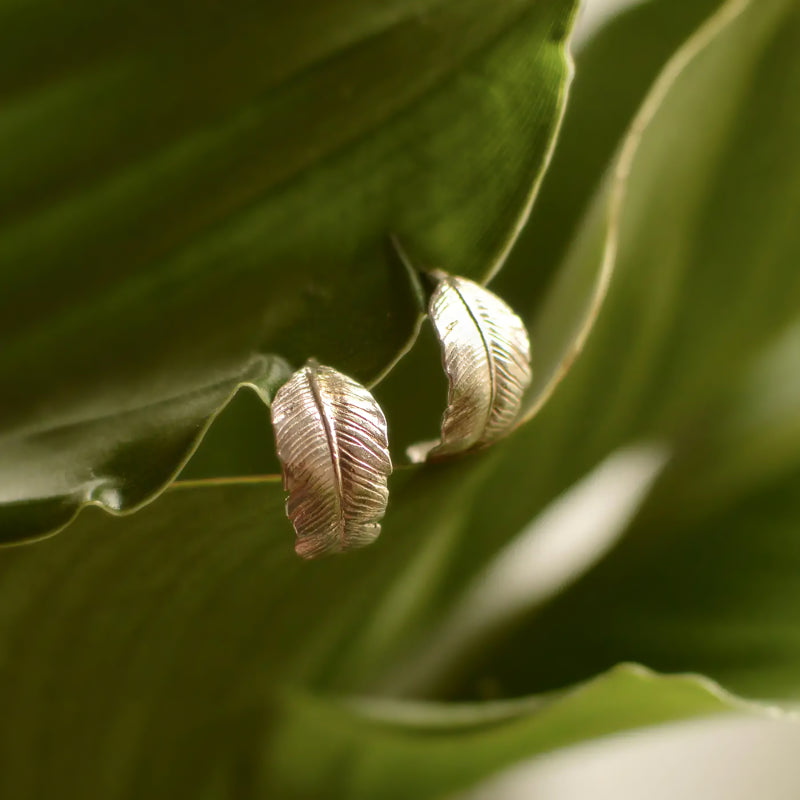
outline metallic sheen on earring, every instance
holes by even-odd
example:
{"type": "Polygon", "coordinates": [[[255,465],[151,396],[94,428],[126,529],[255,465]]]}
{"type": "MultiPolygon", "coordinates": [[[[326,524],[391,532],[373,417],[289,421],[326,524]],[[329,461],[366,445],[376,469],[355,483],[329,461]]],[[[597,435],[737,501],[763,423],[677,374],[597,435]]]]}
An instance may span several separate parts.
{"type": "Polygon", "coordinates": [[[417,463],[483,447],[503,437],[512,427],[519,413],[524,393],[531,380],[529,336],[522,321],[503,300],[489,290],[470,280],[437,271],[432,274],[439,282],[430,299],[428,312],[441,346],[443,365],[449,381],[448,404],[442,421],[440,442],[422,442],[408,449],[409,458],[417,463]]]}
{"type": "Polygon", "coordinates": [[[283,468],[284,487],[288,492],[286,510],[297,534],[296,552],[305,559],[355,549],[371,543],[380,533],[379,521],[384,515],[388,500],[387,479],[392,470],[385,417],[375,399],[366,388],[336,370],[311,360],[276,393],[271,409],[278,456],[283,468]]]}

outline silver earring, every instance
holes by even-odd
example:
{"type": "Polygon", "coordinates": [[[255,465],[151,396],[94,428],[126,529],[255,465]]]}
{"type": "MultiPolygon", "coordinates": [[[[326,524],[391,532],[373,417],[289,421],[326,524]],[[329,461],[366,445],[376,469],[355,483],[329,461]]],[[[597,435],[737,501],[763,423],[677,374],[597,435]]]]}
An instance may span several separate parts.
{"type": "Polygon", "coordinates": [[[282,465],[284,487],[287,492],[286,511],[297,535],[295,549],[299,556],[310,558],[366,546],[377,538],[388,501],[387,479],[392,470],[385,417],[376,400],[365,387],[334,369],[311,360],[283,385],[274,398],[271,411],[278,456],[282,465]]]}
{"type": "Polygon", "coordinates": [[[440,343],[443,366],[449,381],[448,404],[443,416],[440,441],[421,443],[408,448],[408,456],[416,463],[484,447],[500,439],[511,430],[519,414],[524,393],[531,380],[529,336],[523,322],[505,302],[489,290],[470,280],[438,271],[430,274],[439,281],[429,301],[428,313],[440,343]]]}

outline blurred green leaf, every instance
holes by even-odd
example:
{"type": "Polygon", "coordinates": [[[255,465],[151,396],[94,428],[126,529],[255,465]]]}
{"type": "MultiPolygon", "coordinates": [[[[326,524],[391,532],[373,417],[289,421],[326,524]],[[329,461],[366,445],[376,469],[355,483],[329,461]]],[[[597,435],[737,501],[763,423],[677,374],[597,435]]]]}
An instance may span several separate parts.
{"type": "Polygon", "coordinates": [[[186,465],[180,472],[180,478],[189,480],[219,477],[251,476],[280,473],[280,464],[278,460],[271,426],[266,421],[264,404],[256,393],[246,391],[237,393],[214,420],[186,465]]]}
{"type": "Polygon", "coordinates": [[[599,736],[669,721],[733,710],[764,713],[759,707],[737,701],[706,680],[691,676],[660,676],[633,665],[622,665],[583,685],[551,696],[525,698],[506,702],[465,705],[364,700],[352,705],[301,697],[291,698],[272,761],[279,779],[280,797],[289,798],[321,797],[346,800],[395,800],[436,798],[469,787],[505,767],[548,751],[599,736]]]}
{"type": "MultiPolygon", "coordinates": [[[[306,781],[320,781],[311,796],[320,796],[334,765],[353,764],[341,777],[366,793],[411,788],[431,795],[447,786],[462,786],[516,759],[605,732],[725,708],[728,702],[694,681],[656,679],[624,669],[563,698],[527,701],[501,708],[439,709],[420,724],[396,715],[407,707],[394,705],[391,719],[367,721],[324,700],[285,704],[287,686],[340,692],[357,688],[360,677],[353,653],[369,659],[394,648],[416,606],[424,606],[426,566],[435,577],[439,560],[449,557],[442,533],[458,515],[457,502],[434,502],[460,469],[452,466],[420,476],[401,474],[394,489],[397,512],[377,545],[348,557],[308,563],[294,557],[291,530],[283,515],[282,490],[277,482],[178,484],[138,514],[114,521],[94,508],[83,513],[67,535],[0,553],[0,700],[4,722],[0,730],[0,795],[19,799],[61,797],[290,796],[306,781]],[[411,756],[426,766],[399,784],[397,776],[411,756]],[[352,753],[356,761],[341,762],[342,750],[352,753]],[[427,545],[433,532],[439,537],[436,549],[427,545]]],[[[469,481],[454,483],[467,494],[469,481]]]]}
{"type": "MultiPolygon", "coordinates": [[[[576,76],[555,153],[532,213],[493,288],[503,296],[517,298],[530,309],[534,378],[529,394],[526,417],[531,418],[543,405],[570,368],[581,349],[603,302],[614,265],[614,238],[608,235],[622,201],[627,177],[623,173],[607,191],[607,198],[589,211],[589,205],[637,109],[664,63],[714,8],[720,6],[720,0],[685,2],[651,0],[615,18],[577,53],[576,76]],[[585,213],[594,213],[597,219],[579,224],[585,213]]],[[[616,166],[617,172],[627,172],[627,159],[637,145],[630,134],[616,166]]]]}
{"type": "MultiPolygon", "coordinates": [[[[642,437],[669,441],[722,400],[746,363],[800,311],[800,230],[792,220],[800,199],[800,106],[792,100],[800,80],[800,12],[789,0],[730,1],[669,61],[629,133],[636,143],[620,209],[617,255],[609,292],[582,355],[541,413],[495,450],[498,467],[475,498],[465,539],[470,542],[451,564],[451,585],[461,585],[555,497],[613,451],[642,437]]],[[[603,239],[595,228],[606,220],[607,191],[598,197],[561,269],[582,271],[581,258],[597,264],[603,239]]]]}
{"type": "MultiPolygon", "coordinates": [[[[614,264],[609,250],[607,259],[599,255],[607,250],[612,198],[594,205],[595,219],[578,226],[638,106],[668,58],[720,1],[682,2],[652,0],[615,18],[577,53],[576,74],[554,154],[532,212],[503,268],[491,286],[528,319],[533,337],[534,378],[527,404],[527,415],[533,415],[543,405],[571,367],[589,333],[601,305],[614,264]]],[[[389,386],[381,389],[402,450],[417,440],[434,438],[447,389],[438,369],[438,348],[423,327],[423,335],[412,352],[389,378],[389,386]],[[401,385],[415,384],[415,403],[409,404],[399,391],[401,385]]]]}
{"type": "Polygon", "coordinates": [[[792,101],[800,70],[797,8],[786,0],[727,3],[671,61],[652,90],[627,138],[636,142],[614,236],[617,250],[611,289],[581,360],[539,424],[526,431],[557,470],[581,461],[587,466],[624,441],[645,434],[670,435],[721,394],[743,365],[800,310],[800,237],[791,212],[800,197],[800,110],[792,101]]]}
{"type": "Polygon", "coordinates": [[[434,503],[452,472],[444,468],[424,477],[402,476],[394,490],[398,512],[378,543],[349,557],[308,563],[294,557],[279,483],[259,481],[229,485],[177,485],[136,515],[114,521],[94,508],[83,513],[67,535],[0,553],[0,796],[24,800],[36,798],[313,797],[426,797],[464,786],[515,760],[603,733],[732,707],[733,701],[695,679],[663,679],[626,667],[566,695],[502,705],[453,708],[322,699],[318,691],[339,692],[358,683],[347,667],[348,655],[367,627],[372,655],[393,648],[403,619],[429,588],[421,579],[424,565],[437,565],[426,542],[458,514],[454,502],[434,503]]]}
{"type": "Polygon", "coordinates": [[[699,420],[682,436],[676,455],[616,549],[573,586],[509,630],[489,647],[492,653],[467,670],[473,678],[461,677],[464,686],[489,673],[510,694],[549,687],[580,679],[623,659],[637,659],[664,671],[700,670],[738,693],[761,698],[797,697],[800,692],[800,594],[797,578],[800,559],[800,323],[766,352],[740,382],[730,387],[727,402],[699,420]]]}
{"type": "Polygon", "coordinates": [[[384,369],[412,335],[419,309],[406,272],[388,250],[387,235],[396,232],[420,263],[435,263],[464,274],[483,278],[499,265],[524,217],[560,118],[568,75],[564,46],[575,0],[328,2],[316,0],[282,8],[240,0],[233,4],[202,3],[189,13],[175,0],[111,9],[95,1],[70,14],[50,0],[0,7],[0,151],[8,155],[0,166],[0,261],[2,267],[0,381],[0,483],[10,524],[1,538],[38,535],[63,522],[85,501],[127,510],[153,494],[184,461],[204,425],[240,382],[252,380],[253,362],[279,355],[296,366],[311,355],[365,381],[384,369]]]}
{"type": "MultiPolygon", "coordinates": [[[[350,557],[308,563],[294,556],[292,531],[284,515],[282,488],[277,480],[226,485],[181,483],[137,514],[114,520],[95,508],[87,509],[65,534],[30,546],[0,550],[0,764],[0,796],[19,799],[39,797],[176,797],[211,791],[203,780],[227,755],[247,761],[261,745],[253,718],[283,682],[336,688],[354,680],[338,670],[356,633],[372,653],[396,646],[395,635],[425,594],[424,585],[405,595],[399,564],[409,568],[426,555],[426,539],[458,516],[453,502],[432,504],[441,487],[435,474],[421,483],[402,473],[392,482],[397,513],[377,544],[350,557]]],[[[221,796],[243,796],[232,789],[221,796]]]]}
{"type": "Polygon", "coordinates": [[[555,151],[529,219],[492,287],[502,295],[521,298],[533,310],[544,294],[544,289],[561,263],[593,195],[598,188],[633,117],[665,63],[712,11],[721,5],[721,0],[648,0],[615,16],[576,51],[575,75],[555,151]]]}

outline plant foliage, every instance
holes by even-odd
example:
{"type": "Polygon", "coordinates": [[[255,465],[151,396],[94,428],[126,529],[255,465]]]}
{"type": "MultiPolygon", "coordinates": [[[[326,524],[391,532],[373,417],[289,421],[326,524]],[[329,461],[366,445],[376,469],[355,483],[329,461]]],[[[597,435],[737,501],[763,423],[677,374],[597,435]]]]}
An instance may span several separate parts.
{"type": "Polygon", "coordinates": [[[19,545],[0,550],[0,796],[11,798],[435,798],[467,787],[515,761],[607,733],[729,709],[762,710],[733,696],[792,699],[800,694],[797,584],[800,463],[800,227],[800,10],[792,0],[652,1],[613,21],[578,52],[574,91],[560,132],[572,67],[568,52],[574,0],[309,0],[303,3],[199,3],[190,14],[175,0],[119,5],[0,2],[0,331],[0,542],[19,545]],[[488,282],[528,324],[534,372],[523,421],[508,439],[482,452],[395,470],[381,539],[364,550],[308,564],[295,557],[280,479],[276,473],[266,406],[293,370],[312,356],[370,385],[386,412],[395,462],[408,443],[435,435],[447,389],[413,270],[436,268],[488,282]],[[572,582],[516,618],[491,620],[485,637],[451,653],[434,634],[488,564],[555,500],[619,447],[656,440],[671,460],[614,547],[572,582]],[[391,677],[416,668],[402,698],[391,677]],[[437,647],[436,671],[417,669],[437,647]],[[411,265],[389,244],[401,240],[411,265]]]}

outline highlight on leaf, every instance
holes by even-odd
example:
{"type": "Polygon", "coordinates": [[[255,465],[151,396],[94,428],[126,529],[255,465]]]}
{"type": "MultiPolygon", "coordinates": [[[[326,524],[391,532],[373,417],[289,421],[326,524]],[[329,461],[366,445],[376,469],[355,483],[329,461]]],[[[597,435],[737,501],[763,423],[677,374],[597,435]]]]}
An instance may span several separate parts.
{"type": "Polygon", "coordinates": [[[443,416],[440,442],[423,442],[408,447],[409,458],[416,463],[483,447],[500,439],[511,430],[520,412],[523,396],[531,380],[529,335],[520,317],[496,294],[470,280],[438,271],[431,274],[440,281],[430,299],[428,312],[441,347],[443,365],[449,381],[448,404],[443,416]]]}
{"type": "Polygon", "coordinates": [[[392,470],[385,417],[378,403],[365,387],[334,369],[310,360],[276,394],[271,409],[278,456],[282,464],[284,485],[287,492],[286,511],[297,535],[296,552],[305,559],[364,547],[377,538],[388,501],[387,479],[392,470]]]}

